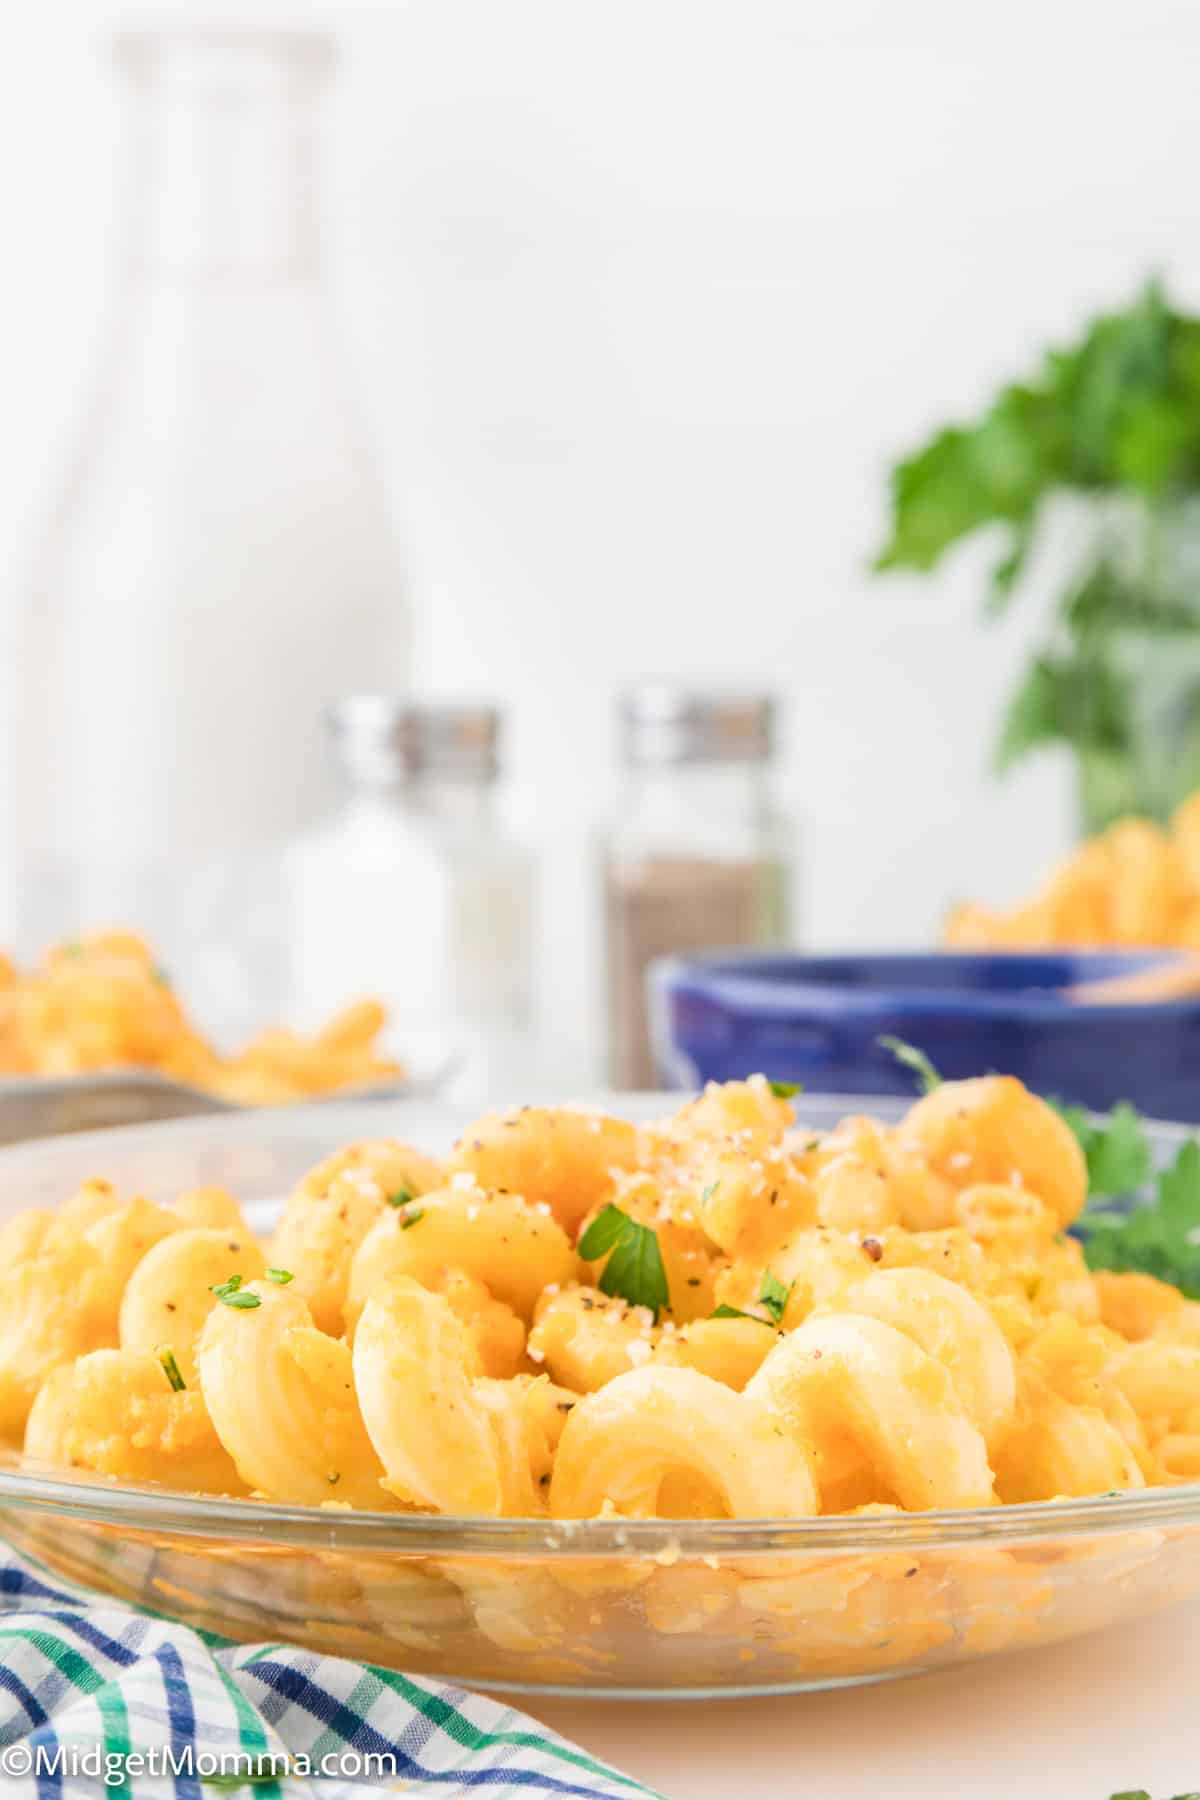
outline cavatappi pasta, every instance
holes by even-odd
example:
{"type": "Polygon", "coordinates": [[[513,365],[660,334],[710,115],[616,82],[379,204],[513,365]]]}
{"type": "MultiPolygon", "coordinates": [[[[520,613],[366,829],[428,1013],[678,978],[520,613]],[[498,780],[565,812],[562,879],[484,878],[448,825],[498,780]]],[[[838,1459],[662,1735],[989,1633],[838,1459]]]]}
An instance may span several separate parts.
{"type": "Polygon", "coordinates": [[[959,950],[1107,946],[1200,948],[1200,792],[1180,805],[1166,828],[1147,818],[1129,817],[1077,846],[1053,868],[1041,886],[1024,901],[1006,910],[970,902],[953,907],[944,927],[944,943],[959,950]]]}
{"type": "Polygon", "coordinates": [[[1200,1307],[1145,1275],[1091,1274],[1067,1228],[1084,1205],[1087,1172],[1075,1136],[1049,1107],[1007,1076],[942,1084],[892,1128],[858,1116],[821,1135],[797,1125],[793,1105],[757,1077],[708,1089],[652,1127],[571,1110],[531,1108],[481,1119],[443,1163],[399,1142],[366,1140],[325,1160],[297,1185],[269,1242],[257,1242],[231,1195],[206,1188],[161,1206],[93,1181],[55,1211],[25,1211],[0,1228],[0,1429],[33,1459],[190,1490],[313,1505],[517,1517],[795,1518],[860,1509],[978,1508],[1190,1481],[1200,1478],[1200,1307]],[[639,1284],[663,1278],[667,1305],[638,1304],[639,1284]]]}
{"type": "Polygon", "coordinates": [[[244,1105],[275,1105],[402,1075],[402,1066],[382,1053],[377,1042],[387,1020],[381,1003],[370,998],[347,1006],[311,1038],[283,1029],[264,1030],[233,1055],[222,1055],[196,1028],[150,946],[133,932],[100,931],[49,948],[37,966],[25,972],[0,953],[0,1074],[62,1076],[123,1067],[147,1068],[244,1105]]]}

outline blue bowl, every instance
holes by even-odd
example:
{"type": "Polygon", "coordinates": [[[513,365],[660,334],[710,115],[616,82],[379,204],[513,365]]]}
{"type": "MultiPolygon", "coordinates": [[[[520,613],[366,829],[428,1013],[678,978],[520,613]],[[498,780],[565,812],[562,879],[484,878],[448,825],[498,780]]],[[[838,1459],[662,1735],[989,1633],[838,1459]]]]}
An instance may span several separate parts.
{"type": "Polygon", "coordinates": [[[798,955],[787,953],[720,953],[659,961],[649,974],[656,1057],[664,1084],[680,1088],[762,1072],[773,1078],[802,1083],[809,1091],[913,1095],[914,1076],[877,1042],[882,1035],[896,1036],[921,1048],[946,1077],[958,1078],[996,1071],[1017,1075],[1033,1090],[1104,1111],[1124,1098],[1151,1116],[1200,1124],[1200,998],[1153,1004],[1074,1005],[1059,991],[1072,984],[1132,971],[1163,960],[1165,952],[1055,952],[798,955]]]}

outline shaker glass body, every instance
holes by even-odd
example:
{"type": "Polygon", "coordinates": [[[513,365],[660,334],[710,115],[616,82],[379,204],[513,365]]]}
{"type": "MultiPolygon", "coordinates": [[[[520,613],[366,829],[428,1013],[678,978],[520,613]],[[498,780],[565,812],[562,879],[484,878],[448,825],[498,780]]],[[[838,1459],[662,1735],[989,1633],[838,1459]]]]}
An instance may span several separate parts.
{"type": "Polygon", "coordinates": [[[603,848],[606,935],[610,1080],[619,1089],[647,1089],[658,1083],[647,1005],[647,970],[656,957],[715,949],[763,946],[785,942],[791,929],[794,840],[790,823],[771,807],[766,768],[760,763],[703,761],[660,768],[628,770],[619,822],[603,848]]]}

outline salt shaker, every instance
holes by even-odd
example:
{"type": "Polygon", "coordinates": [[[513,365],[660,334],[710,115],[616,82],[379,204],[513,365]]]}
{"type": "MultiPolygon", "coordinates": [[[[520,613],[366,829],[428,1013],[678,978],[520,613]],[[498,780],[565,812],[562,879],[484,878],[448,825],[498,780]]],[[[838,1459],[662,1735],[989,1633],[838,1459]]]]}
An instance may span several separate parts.
{"type": "Polygon", "coordinates": [[[482,1100],[491,1084],[520,1083],[530,1050],[533,867],[524,847],[508,839],[496,813],[500,719],[494,707],[418,704],[388,696],[357,695],[331,708],[326,723],[344,800],[330,822],[295,842],[287,856],[293,1003],[302,1022],[318,1019],[357,994],[376,994],[389,1008],[392,1047],[416,1068],[455,1060],[457,1097],[482,1100]]]}
{"type": "Polygon", "coordinates": [[[618,708],[624,780],[617,823],[608,835],[603,852],[605,897],[610,1078],[618,1089],[644,1089],[655,1085],[656,1072],[648,1025],[646,978],[649,964],[660,955],[776,944],[786,940],[791,922],[795,831],[773,803],[769,784],[775,708],[768,695],[695,692],[667,683],[644,683],[622,695],[618,708]]]}

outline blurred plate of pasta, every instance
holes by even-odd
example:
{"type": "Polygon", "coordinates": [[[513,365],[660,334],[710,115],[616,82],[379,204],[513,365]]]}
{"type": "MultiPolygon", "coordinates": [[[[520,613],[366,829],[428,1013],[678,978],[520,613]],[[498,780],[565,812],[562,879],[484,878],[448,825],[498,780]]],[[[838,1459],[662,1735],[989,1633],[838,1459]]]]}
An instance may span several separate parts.
{"type": "Polygon", "coordinates": [[[445,1058],[417,1068],[391,1054],[384,1042],[388,1021],[382,1004],[370,997],[352,1002],[311,1035],[281,1028],[265,1029],[231,1052],[222,1050],[200,1030],[151,946],[133,932],[114,930],[93,933],[52,946],[34,967],[22,971],[10,958],[0,956],[0,1142],[237,1109],[285,1106],[332,1097],[373,1099],[435,1091],[447,1069],[445,1058]]]}

